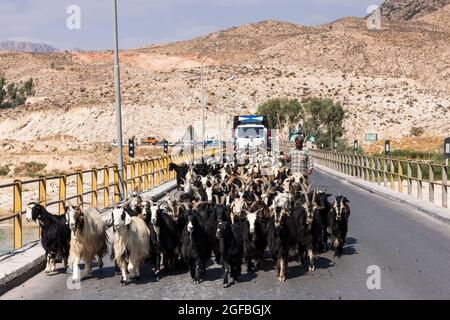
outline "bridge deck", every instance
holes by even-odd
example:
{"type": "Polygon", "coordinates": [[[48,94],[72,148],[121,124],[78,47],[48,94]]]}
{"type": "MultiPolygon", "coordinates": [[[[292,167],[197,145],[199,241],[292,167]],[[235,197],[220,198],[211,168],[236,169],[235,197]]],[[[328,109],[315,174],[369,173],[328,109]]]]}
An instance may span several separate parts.
{"type": "Polygon", "coordinates": [[[331,252],[319,256],[316,272],[306,272],[305,268],[292,262],[286,283],[280,284],[275,274],[273,263],[268,259],[263,263],[263,270],[248,275],[244,267],[241,283],[224,290],[221,284],[222,271],[218,265],[212,265],[208,268],[205,281],[199,285],[192,284],[188,273],[167,276],[155,283],[149,271],[149,266],[145,266],[141,283],[120,287],[120,275],[115,275],[113,265],[107,258],[105,270],[100,272],[95,267],[91,278],[82,281],[80,289],[68,289],[70,274],[63,272],[47,276],[43,272],[30,279],[22,285],[6,293],[0,299],[342,299],[448,299],[450,295],[450,264],[450,226],[401,204],[391,203],[385,199],[316,171],[311,179],[314,186],[328,186],[328,190],[334,194],[341,193],[347,195],[351,202],[352,214],[350,218],[348,241],[341,258],[335,260],[331,252]],[[368,290],[366,284],[367,279],[370,275],[366,273],[367,267],[375,264],[381,268],[381,290],[368,290]]]}

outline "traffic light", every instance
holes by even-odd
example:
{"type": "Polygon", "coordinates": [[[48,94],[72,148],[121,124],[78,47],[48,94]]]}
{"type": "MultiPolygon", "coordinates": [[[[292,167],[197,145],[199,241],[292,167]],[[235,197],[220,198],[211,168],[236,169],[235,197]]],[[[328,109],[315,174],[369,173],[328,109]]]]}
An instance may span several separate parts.
{"type": "Polygon", "coordinates": [[[129,139],[129,156],[130,158],[134,158],[135,156],[135,143],[134,139],[129,139]]]}
{"type": "Polygon", "coordinates": [[[391,152],[391,147],[390,140],[386,140],[385,143],[385,157],[390,158],[391,152]]]}
{"type": "Polygon", "coordinates": [[[164,153],[167,154],[168,154],[168,141],[166,140],[164,140],[163,145],[164,149],[164,153]]]}

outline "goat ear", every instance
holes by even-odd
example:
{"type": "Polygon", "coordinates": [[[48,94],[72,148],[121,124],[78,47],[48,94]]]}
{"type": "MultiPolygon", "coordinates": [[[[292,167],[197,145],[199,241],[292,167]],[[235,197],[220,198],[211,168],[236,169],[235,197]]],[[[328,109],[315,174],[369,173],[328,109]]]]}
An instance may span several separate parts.
{"type": "Polygon", "coordinates": [[[125,215],[125,220],[124,224],[127,225],[129,225],[130,224],[132,219],[131,220],[131,216],[127,213],[125,215]]]}

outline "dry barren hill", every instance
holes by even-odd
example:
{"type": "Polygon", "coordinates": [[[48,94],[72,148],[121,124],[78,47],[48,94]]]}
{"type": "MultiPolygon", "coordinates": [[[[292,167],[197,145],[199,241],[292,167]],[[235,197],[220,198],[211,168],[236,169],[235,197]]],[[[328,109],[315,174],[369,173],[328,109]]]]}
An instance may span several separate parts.
{"type": "Polygon", "coordinates": [[[437,11],[447,5],[450,4],[450,0],[388,0],[383,3],[381,7],[382,13],[384,17],[393,20],[402,20],[406,21],[419,18],[427,15],[433,12],[437,11]]]}
{"type": "MultiPolygon", "coordinates": [[[[368,30],[365,19],[350,17],[317,27],[307,27],[279,21],[266,21],[232,28],[187,41],[150,46],[121,52],[124,132],[127,137],[134,135],[141,137],[152,135],[175,140],[183,135],[188,125],[192,124],[200,133],[200,62],[209,51],[214,52],[206,62],[205,76],[207,115],[207,136],[216,136],[218,114],[222,115],[222,123],[233,115],[253,112],[259,104],[273,97],[283,96],[302,99],[312,96],[330,97],[341,102],[349,115],[346,121],[347,137],[362,139],[365,132],[378,132],[380,139],[407,136],[412,126],[423,127],[427,135],[444,136],[450,132],[450,51],[450,5],[434,10],[422,9],[424,14],[416,14],[410,19],[383,19],[382,30],[368,30]],[[225,85],[223,80],[235,74],[235,80],[225,85]]],[[[9,81],[20,81],[32,77],[36,80],[36,94],[26,106],[0,111],[0,140],[10,139],[28,142],[43,136],[48,137],[62,135],[81,141],[111,141],[115,136],[114,97],[112,52],[61,52],[44,54],[18,53],[0,53],[0,73],[9,81]]]]}

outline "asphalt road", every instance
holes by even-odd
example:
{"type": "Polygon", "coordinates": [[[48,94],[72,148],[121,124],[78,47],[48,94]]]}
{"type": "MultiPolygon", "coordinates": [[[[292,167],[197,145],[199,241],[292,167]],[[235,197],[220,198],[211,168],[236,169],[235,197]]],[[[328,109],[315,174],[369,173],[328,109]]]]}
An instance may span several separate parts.
{"type": "Polygon", "coordinates": [[[316,186],[327,186],[330,193],[336,194],[340,193],[349,197],[352,213],[350,219],[348,239],[343,256],[334,259],[331,251],[318,257],[316,272],[310,272],[295,263],[290,264],[288,278],[285,283],[278,283],[273,263],[268,258],[263,264],[263,269],[253,274],[245,274],[245,267],[241,282],[227,289],[222,288],[222,270],[218,265],[212,265],[208,268],[205,281],[198,285],[193,284],[188,273],[173,275],[161,278],[158,282],[154,281],[147,265],[144,268],[141,283],[120,287],[120,276],[114,274],[113,264],[107,259],[104,271],[99,271],[94,267],[92,277],[81,282],[80,288],[70,288],[70,274],[62,270],[58,274],[46,275],[42,272],[18,287],[6,293],[0,299],[199,299],[388,299],[450,299],[450,226],[401,204],[395,203],[319,172],[314,172],[312,182],[316,186]],[[368,290],[367,279],[372,275],[367,273],[368,267],[374,265],[380,268],[380,279],[381,289],[368,290]]]}

